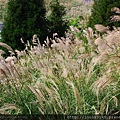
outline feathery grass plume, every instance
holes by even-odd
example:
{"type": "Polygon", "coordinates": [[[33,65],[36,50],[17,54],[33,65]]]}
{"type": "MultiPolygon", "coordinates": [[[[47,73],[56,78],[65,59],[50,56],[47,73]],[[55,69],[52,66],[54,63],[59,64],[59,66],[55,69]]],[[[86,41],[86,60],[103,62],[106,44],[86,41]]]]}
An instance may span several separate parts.
{"type": "Polygon", "coordinates": [[[111,21],[120,21],[120,15],[114,15],[110,17],[111,19],[111,21]]]}
{"type": "Polygon", "coordinates": [[[9,65],[10,70],[14,76],[14,78],[18,77],[16,76],[19,75],[19,72],[15,66],[15,65],[18,61],[16,57],[14,56],[10,57],[7,57],[5,60],[5,61],[7,65],[8,67],[9,65]]]}
{"type": "Polygon", "coordinates": [[[107,33],[105,32],[109,31],[109,27],[108,26],[106,27],[100,24],[96,24],[95,27],[96,30],[101,33],[107,33]]]}
{"type": "Polygon", "coordinates": [[[45,98],[44,97],[39,89],[37,89],[31,86],[28,86],[28,87],[37,97],[41,106],[43,105],[43,99],[41,98],[45,98]]]}
{"type": "Polygon", "coordinates": [[[84,34],[88,41],[88,43],[92,48],[92,46],[95,47],[94,41],[94,37],[93,30],[90,26],[87,30],[83,30],[84,34]]]}
{"type": "Polygon", "coordinates": [[[15,104],[10,104],[6,103],[6,104],[3,105],[5,106],[0,107],[0,114],[10,114],[8,110],[18,110],[19,112],[19,110],[15,104]]]}
{"type": "Polygon", "coordinates": [[[66,54],[64,55],[69,56],[69,54],[71,50],[70,50],[72,46],[72,40],[71,40],[68,38],[62,38],[64,37],[59,38],[55,37],[55,39],[51,40],[52,44],[51,43],[51,47],[60,52],[63,54],[66,54]],[[70,48],[70,46],[71,46],[71,47],[70,48]]]}
{"type": "Polygon", "coordinates": [[[63,68],[63,71],[61,76],[65,78],[67,78],[68,74],[68,72],[66,68],[63,68]]]}
{"type": "Polygon", "coordinates": [[[115,49],[120,46],[120,31],[114,31],[112,32],[104,38],[109,46],[114,49],[115,49]]]}
{"type": "Polygon", "coordinates": [[[0,50],[0,56],[4,54],[6,53],[2,50],[0,50]]]}
{"type": "Polygon", "coordinates": [[[34,46],[37,46],[38,44],[38,38],[36,34],[34,34],[33,37],[32,42],[34,46]]]}
{"type": "Polygon", "coordinates": [[[48,35],[45,41],[44,42],[45,44],[49,49],[50,45],[50,41],[48,37],[48,35]]]}
{"type": "Polygon", "coordinates": [[[69,81],[66,81],[67,84],[71,86],[74,92],[75,97],[77,102],[79,103],[77,104],[80,104],[80,100],[81,102],[79,92],[77,88],[74,86],[73,82],[69,81]]]}
{"type": "Polygon", "coordinates": [[[115,12],[117,14],[115,15],[114,15],[110,17],[112,22],[119,21],[120,21],[120,9],[116,7],[113,7],[111,10],[111,12],[115,12]]]}
{"type": "Polygon", "coordinates": [[[23,39],[22,37],[21,40],[20,38],[21,43],[25,44],[24,40],[23,39]]]}
{"type": "Polygon", "coordinates": [[[118,98],[117,100],[116,96],[112,96],[113,101],[114,100],[116,108],[118,105],[118,98]]]}
{"type": "Polygon", "coordinates": [[[75,33],[80,32],[80,30],[73,26],[70,26],[71,31],[75,33]]]}
{"type": "Polygon", "coordinates": [[[111,7],[111,12],[116,12],[114,13],[120,14],[120,9],[117,7],[113,7],[112,9],[111,7]]]}
{"type": "Polygon", "coordinates": [[[7,76],[11,74],[10,71],[9,67],[5,64],[7,63],[0,62],[0,75],[2,78],[3,74],[5,76],[7,76]]]}
{"type": "Polygon", "coordinates": [[[15,51],[17,54],[17,58],[19,59],[25,55],[25,52],[23,51],[15,50],[15,51]]]}
{"type": "Polygon", "coordinates": [[[103,75],[103,76],[99,78],[99,79],[95,81],[91,87],[98,97],[98,95],[100,90],[102,90],[107,86],[111,84],[109,83],[113,80],[111,78],[105,75],[103,75]]]}
{"type": "Polygon", "coordinates": [[[91,27],[87,27],[89,28],[87,29],[89,33],[90,38],[93,39],[94,37],[94,32],[92,28],[91,27]]]}
{"type": "Polygon", "coordinates": [[[116,48],[118,48],[120,44],[120,36],[119,38],[120,31],[116,29],[115,31],[110,32],[110,33],[105,35],[105,36],[102,37],[104,38],[99,37],[95,40],[95,44],[98,46],[98,50],[100,53],[105,52],[109,54],[111,54],[112,51],[116,51],[116,48]]]}
{"type": "Polygon", "coordinates": [[[17,63],[17,58],[14,56],[10,57],[8,56],[5,60],[5,62],[9,63],[12,65],[14,65],[14,62],[17,63]],[[11,62],[12,62],[13,63],[11,63],[11,62]]]}
{"type": "Polygon", "coordinates": [[[99,52],[99,53],[103,54],[102,53],[106,52],[107,54],[108,51],[112,51],[111,47],[104,41],[106,40],[104,40],[100,37],[98,37],[95,41],[95,45],[99,46],[97,48],[99,52]]]}
{"type": "Polygon", "coordinates": [[[2,42],[0,42],[0,46],[5,47],[8,51],[12,51],[14,54],[14,50],[8,45],[2,42]]]}
{"type": "Polygon", "coordinates": [[[0,50],[0,61],[4,61],[5,58],[2,56],[6,53],[2,50],[0,50]]]}

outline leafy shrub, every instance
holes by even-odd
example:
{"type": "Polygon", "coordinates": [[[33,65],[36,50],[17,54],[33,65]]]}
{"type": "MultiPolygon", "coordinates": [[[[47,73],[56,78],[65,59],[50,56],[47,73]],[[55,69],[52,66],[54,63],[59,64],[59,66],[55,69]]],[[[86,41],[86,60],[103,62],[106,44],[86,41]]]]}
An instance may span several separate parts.
{"type": "Polygon", "coordinates": [[[47,17],[49,24],[48,22],[49,32],[49,37],[52,37],[53,33],[58,33],[59,36],[64,36],[64,34],[68,27],[68,21],[63,19],[63,18],[66,13],[65,8],[62,4],[61,6],[59,0],[52,0],[50,4],[51,13],[48,17],[48,19],[47,17]]]}
{"type": "Polygon", "coordinates": [[[110,15],[111,17],[114,13],[111,12],[111,8],[116,7],[120,8],[120,1],[118,0],[94,0],[93,8],[92,9],[92,13],[89,19],[88,26],[94,27],[95,24],[103,24],[105,26],[114,26],[112,25],[116,26],[120,26],[120,22],[110,22],[110,15]]]}
{"type": "Polygon", "coordinates": [[[40,38],[41,42],[45,39],[46,35],[46,21],[45,17],[46,11],[43,0],[35,0],[37,1],[29,0],[30,1],[22,0],[11,0],[8,2],[7,15],[4,22],[4,27],[3,27],[1,35],[2,35],[2,41],[6,43],[12,47],[12,48],[16,49],[23,49],[24,47],[20,40],[21,36],[23,39],[24,40],[30,40],[33,35],[33,34],[37,34],[40,38]]]}
{"type": "Polygon", "coordinates": [[[79,29],[81,29],[82,23],[81,25],[80,21],[84,20],[83,16],[80,16],[74,19],[70,20],[69,24],[79,29]]]}

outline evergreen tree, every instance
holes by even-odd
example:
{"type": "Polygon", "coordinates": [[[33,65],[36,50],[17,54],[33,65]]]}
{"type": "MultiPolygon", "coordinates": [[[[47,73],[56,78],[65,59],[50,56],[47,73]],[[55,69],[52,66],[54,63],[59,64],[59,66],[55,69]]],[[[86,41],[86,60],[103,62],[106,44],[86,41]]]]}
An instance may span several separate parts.
{"type": "Polygon", "coordinates": [[[66,13],[65,8],[62,4],[61,6],[59,0],[52,0],[50,4],[51,13],[48,17],[48,22],[49,22],[48,26],[49,30],[49,37],[52,37],[53,33],[58,33],[59,37],[64,36],[64,34],[68,27],[68,21],[63,18],[64,17],[66,13]]]}
{"type": "Polygon", "coordinates": [[[40,42],[44,42],[43,41],[46,37],[46,18],[45,20],[46,10],[44,4],[44,0],[9,0],[7,10],[7,15],[5,19],[4,24],[1,35],[2,35],[2,41],[6,43],[12,47],[12,48],[17,49],[22,49],[24,48],[22,42],[21,44],[20,38],[22,37],[24,41],[29,40],[31,39],[34,34],[37,34],[40,39],[40,42]]]}
{"type": "Polygon", "coordinates": [[[120,22],[112,22],[111,23],[110,18],[114,13],[111,12],[111,10],[113,7],[117,7],[120,8],[120,0],[94,0],[93,8],[92,9],[92,13],[89,19],[88,26],[90,26],[94,28],[94,25],[97,24],[103,24],[105,26],[120,26],[120,22]]]}

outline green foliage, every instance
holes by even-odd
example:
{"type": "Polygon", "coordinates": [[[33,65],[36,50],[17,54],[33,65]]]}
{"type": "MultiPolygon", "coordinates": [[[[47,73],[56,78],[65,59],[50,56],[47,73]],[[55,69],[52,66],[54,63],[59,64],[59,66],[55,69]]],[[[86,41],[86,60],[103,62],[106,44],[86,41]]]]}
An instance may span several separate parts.
{"type": "Polygon", "coordinates": [[[64,34],[68,27],[68,21],[63,19],[63,18],[66,13],[65,8],[62,4],[61,6],[59,0],[52,0],[50,4],[51,13],[48,17],[48,19],[47,17],[49,24],[48,22],[49,32],[49,37],[52,37],[53,33],[58,33],[59,36],[64,36],[64,34]]]}
{"type": "Polygon", "coordinates": [[[2,35],[2,41],[6,43],[12,47],[12,48],[17,49],[23,49],[24,47],[21,42],[20,39],[22,37],[24,41],[29,40],[32,38],[33,34],[37,34],[40,38],[41,42],[45,39],[46,35],[46,21],[45,16],[46,12],[43,0],[35,0],[37,1],[29,0],[11,0],[8,2],[7,15],[5,19],[4,24],[1,35],[2,35]]]}
{"type": "MultiPolygon", "coordinates": [[[[35,114],[39,113],[39,109],[38,111],[39,104],[37,103],[32,102],[35,101],[37,98],[36,97],[32,92],[27,89],[23,87],[25,85],[22,86],[17,88],[15,84],[12,84],[10,87],[9,83],[7,84],[6,82],[6,87],[3,87],[1,90],[2,94],[1,92],[0,97],[2,96],[3,98],[1,102],[0,101],[0,106],[3,106],[5,102],[6,103],[16,104],[16,105],[19,109],[20,110],[16,109],[17,110],[11,110],[11,114],[15,114],[22,113],[28,114],[37,113],[35,114]],[[6,89],[7,92],[7,90],[10,91],[5,94],[4,93],[6,89]]],[[[21,84],[23,84],[22,82],[21,84]]]]}
{"type": "Polygon", "coordinates": [[[9,110],[9,107],[8,110],[10,114],[25,114],[27,114],[25,115],[34,114],[38,114],[40,113],[38,108],[40,107],[38,100],[37,102],[37,97],[29,90],[28,86],[34,85],[40,76],[40,72],[34,68],[33,68],[29,70],[30,76],[26,76],[26,75],[19,74],[19,78],[20,80],[17,84],[16,81],[18,79],[12,79],[8,77],[6,77],[6,81],[7,80],[4,85],[2,84],[0,84],[0,91],[1,91],[0,95],[0,99],[3,99],[0,102],[0,106],[4,106],[6,104],[4,103],[13,104],[18,108],[9,110]],[[19,86],[18,84],[19,82],[19,86]]]}
{"type": "Polygon", "coordinates": [[[94,4],[92,9],[92,13],[89,19],[88,26],[94,27],[95,24],[103,24],[105,26],[120,26],[120,22],[110,22],[110,18],[114,13],[111,12],[111,8],[116,7],[120,8],[120,1],[118,0],[94,0],[94,4]]]}
{"type": "Polygon", "coordinates": [[[81,27],[83,27],[81,23],[79,22],[82,20],[84,20],[83,16],[80,16],[74,19],[70,20],[69,24],[71,27],[71,25],[79,29],[81,29],[81,27]]]}

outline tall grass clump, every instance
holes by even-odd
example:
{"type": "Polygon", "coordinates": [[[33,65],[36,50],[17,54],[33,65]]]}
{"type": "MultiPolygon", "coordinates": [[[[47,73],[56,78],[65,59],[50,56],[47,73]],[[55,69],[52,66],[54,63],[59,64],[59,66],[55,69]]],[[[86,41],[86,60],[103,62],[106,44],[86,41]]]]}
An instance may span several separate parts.
{"type": "MultiPolygon", "coordinates": [[[[25,45],[31,49],[27,51],[27,55],[24,51],[16,51],[19,57],[17,57],[17,63],[13,63],[11,67],[9,62],[8,64],[6,59],[2,59],[1,64],[6,66],[8,69],[12,69],[11,74],[6,73],[6,75],[1,80],[1,87],[0,100],[1,98],[0,107],[0,113],[5,114],[65,114],[63,115],[70,114],[119,114],[120,106],[119,100],[120,96],[119,81],[120,83],[120,66],[119,62],[120,58],[120,41],[119,32],[120,32],[118,28],[114,28],[113,32],[104,34],[102,37],[98,34],[95,34],[92,28],[87,28],[83,31],[83,35],[87,42],[79,39],[73,35],[74,32],[79,31],[77,28],[75,29],[71,27],[73,33],[68,33],[66,33],[66,37],[55,37],[52,39],[47,38],[44,42],[45,46],[36,41],[38,40],[37,35],[35,40],[33,36],[33,46],[29,46],[29,42],[25,45]],[[86,50],[86,46],[88,47],[86,50]],[[20,54],[25,53],[22,55],[20,54]]],[[[6,72],[4,68],[0,68],[1,75],[6,72]]]]}

